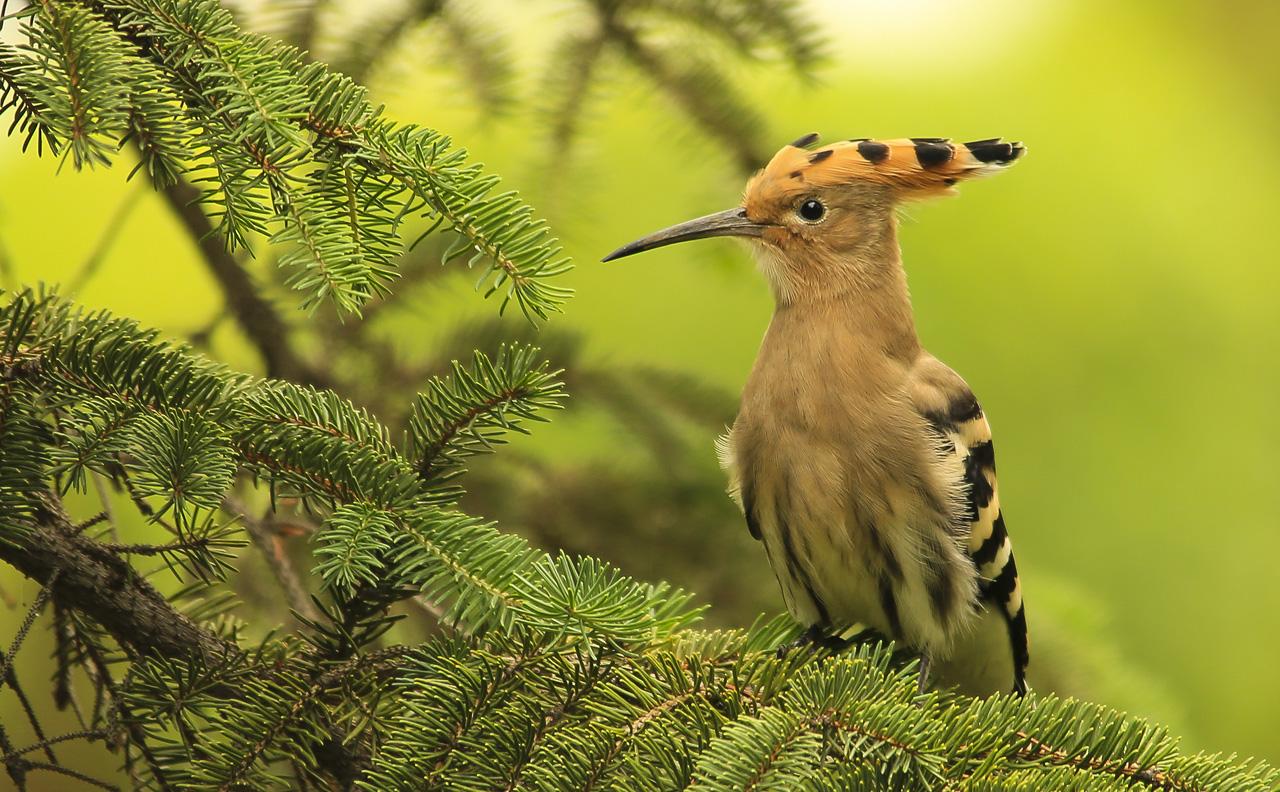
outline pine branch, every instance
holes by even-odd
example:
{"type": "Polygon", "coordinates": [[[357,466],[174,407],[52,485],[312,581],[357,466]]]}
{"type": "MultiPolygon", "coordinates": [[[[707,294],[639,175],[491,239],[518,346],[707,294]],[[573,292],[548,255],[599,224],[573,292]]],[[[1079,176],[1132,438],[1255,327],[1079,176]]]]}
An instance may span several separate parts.
{"type": "MultiPolygon", "coordinates": [[[[244,34],[216,0],[116,0],[68,6],[48,0],[24,24],[34,43],[30,51],[0,50],[0,112],[13,111],[17,127],[52,143],[67,139],[78,165],[111,161],[107,140],[135,139],[148,172],[158,185],[175,185],[181,172],[211,187],[200,197],[217,208],[212,221],[197,215],[185,190],[168,197],[191,231],[213,223],[228,249],[246,248],[260,234],[284,251],[280,261],[308,305],[327,298],[349,313],[388,288],[401,246],[397,231],[407,215],[423,214],[438,228],[445,224],[455,240],[444,259],[466,257],[469,267],[485,263],[486,294],[503,293],[502,309],[513,300],[530,319],[544,319],[571,294],[548,281],[571,267],[545,225],[513,192],[496,192],[498,182],[437,131],[394,125],[367,101],[364,90],[318,63],[305,64],[299,51],[268,39],[244,34]]],[[[222,284],[233,309],[274,372],[307,373],[281,345],[281,329],[230,258],[216,255],[206,234],[196,234],[212,270],[222,284]]]]}
{"type": "MultiPolygon", "coordinates": [[[[238,646],[201,628],[175,608],[113,552],[76,533],[56,497],[50,494],[44,500],[28,539],[21,545],[0,544],[0,557],[28,577],[47,586],[59,603],[84,613],[109,632],[114,639],[140,657],[189,658],[214,668],[242,655],[238,646]]],[[[339,737],[328,738],[317,751],[317,760],[340,778],[353,778],[352,756],[339,737]]],[[[54,769],[26,762],[25,769],[54,769]]],[[[243,695],[242,691],[232,691],[228,694],[243,695]]]]}
{"type": "Polygon", "coordinates": [[[315,571],[329,587],[345,598],[354,597],[360,588],[376,586],[380,580],[386,554],[392,545],[385,538],[397,528],[390,514],[363,504],[352,504],[337,509],[329,518],[324,529],[315,535],[317,563],[315,571]]]}
{"type": "Polygon", "coordinates": [[[700,60],[690,53],[661,49],[642,40],[638,32],[624,24],[615,22],[606,28],[606,34],[617,43],[623,54],[643,74],[649,77],[706,134],[728,151],[739,170],[745,173],[752,173],[768,161],[768,151],[757,144],[754,131],[762,125],[759,116],[740,99],[726,81],[710,63],[700,60]]]}
{"type": "MultiPolygon", "coordinates": [[[[178,427],[191,420],[216,421],[225,434],[161,430],[121,435],[128,463],[86,462],[95,475],[144,467],[156,482],[185,482],[196,469],[216,472],[230,447],[240,468],[298,492],[313,509],[329,516],[317,539],[317,569],[333,602],[295,638],[245,652],[235,640],[208,632],[161,597],[113,551],[84,536],[49,493],[39,495],[28,527],[0,556],[47,586],[57,606],[88,615],[129,650],[132,676],[124,706],[145,729],[129,741],[154,748],[151,774],[208,787],[270,783],[287,757],[306,775],[383,788],[417,788],[425,776],[463,787],[560,789],[563,783],[661,790],[697,783],[711,790],[805,784],[838,788],[850,771],[829,768],[863,766],[874,783],[889,787],[993,786],[1026,776],[1031,782],[1070,774],[1092,785],[1144,783],[1176,789],[1264,789],[1277,778],[1269,767],[1181,753],[1163,731],[1094,705],[1048,698],[965,700],[942,694],[917,695],[915,671],[880,643],[861,645],[837,657],[795,651],[780,660],[773,650],[796,630],[782,621],[720,635],[687,632],[697,613],[683,592],[638,583],[594,559],[546,555],[472,517],[444,508],[375,418],[333,395],[284,383],[250,383],[107,313],[84,315],[63,301],[23,292],[0,310],[8,383],[40,393],[32,405],[66,414],[107,402],[142,416],[134,426],[178,427]],[[396,662],[395,681],[361,673],[332,675],[334,668],[354,668],[394,621],[389,605],[417,595],[442,608],[442,618],[468,639],[439,638],[407,653],[426,662],[396,662]],[[161,751],[166,732],[180,735],[182,751],[161,751]]],[[[491,387],[539,371],[528,351],[508,366],[479,365],[457,398],[426,409],[436,426],[449,426],[450,409],[491,387]]],[[[191,610],[207,620],[223,606],[196,586],[191,610]]],[[[37,437],[39,443],[61,445],[80,431],[59,417],[63,429],[37,437]]],[[[179,484],[194,497],[207,498],[200,485],[179,484]]],[[[195,552],[188,541],[170,552],[195,552]]]]}
{"type": "MultiPolygon", "coordinates": [[[[0,751],[16,783],[37,771],[102,783],[58,764],[54,743],[99,736],[124,744],[126,769],[137,786],[234,789],[272,785],[348,789],[628,789],[1091,789],[1272,790],[1280,776],[1264,764],[1184,753],[1164,730],[1096,705],[1039,696],[971,700],[945,692],[917,695],[915,667],[889,646],[870,640],[843,652],[774,652],[798,631],[785,617],[742,630],[695,631],[690,595],[662,584],[646,585],[595,559],[545,553],[456,508],[449,483],[465,461],[560,402],[562,385],[530,347],[508,347],[428,384],[403,445],[375,416],[331,392],[229,372],[135,324],[27,291],[0,305],[0,557],[43,586],[41,597],[54,605],[56,703],[76,706],[82,731],[17,747],[0,726],[0,751]],[[295,606],[308,593],[284,558],[269,554],[301,619],[293,632],[252,644],[264,625],[241,625],[216,556],[236,527],[214,524],[215,508],[238,510],[232,490],[260,486],[277,502],[291,496],[318,526],[310,544],[321,589],[312,613],[295,606]],[[165,543],[100,543],[87,534],[102,516],[72,521],[56,495],[90,478],[122,484],[138,513],[177,535],[165,543]],[[403,601],[422,602],[448,630],[422,643],[384,647],[403,601]],[[127,560],[163,556],[185,588],[165,599],[127,560]],[[73,668],[88,674],[95,701],[80,711],[71,683],[73,668]]],[[[450,230],[442,258],[482,265],[486,282],[535,318],[556,309],[565,294],[544,280],[567,267],[542,223],[441,133],[391,124],[368,105],[363,89],[277,43],[244,34],[229,14],[209,0],[42,1],[30,24],[47,28],[35,51],[0,52],[0,103],[87,163],[109,158],[121,138],[132,136],[156,185],[183,185],[214,208],[199,228],[222,230],[209,254],[271,237],[296,289],[353,310],[388,287],[400,251],[399,224],[413,214],[450,230]]],[[[719,70],[645,24],[650,17],[687,15],[685,27],[715,34],[743,58],[766,50],[806,64],[808,35],[782,0],[597,0],[596,16],[614,26],[587,63],[614,47],[710,134],[724,138],[749,130],[723,123],[719,70]]],[[[611,398],[610,409],[638,425],[646,401],[699,421],[719,419],[721,401],[676,378],[637,369],[613,379],[576,373],[577,382],[611,398]]],[[[238,320],[255,332],[290,330],[244,273],[229,272],[231,290],[248,294],[238,320]]],[[[563,480],[542,476],[556,484],[544,507],[562,531],[567,519],[563,480]]],[[[673,448],[679,433],[664,423],[650,443],[673,448]]],[[[268,337],[257,342],[269,369],[288,365],[270,357],[268,337]]],[[[18,648],[44,602],[39,601],[13,644],[18,648]]],[[[251,534],[269,545],[265,525],[248,523],[251,534]]],[[[581,108],[590,79],[571,87],[581,108]]],[[[575,340],[549,336],[566,351],[575,340]]]]}
{"type": "Polygon", "coordinates": [[[130,56],[128,51],[104,22],[87,9],[77,5],[41,0],[37,5],[39,12],[31,16],[27,31],[30,41],[24,49],[48,57],[43,64],[44,79],[30,82],[37,96],[32,105],[38,104],[43,111],[38,116],[55,139],[66,140],[76,168],[109,164],[119,139],[128,123],[129,111],[126,96],[114,88],[127,72],[130,56]]]}
{"type": "Polygon", "coordinates": [[[277,0],[271,5],[282,6],[277,10],[286,13],[292,10],[293,17],[285,32],[285,38],[295,43],[304,51],[310,51],[314,46],[319,28],[319,19],[331,4],[331,0],[306,0],[300,3],[289,0],[277,0]],[[301,6],[298,8],[291,9],[290,6],[301,6]]]}
{"type": "Polygon", "coordinates": [[[221,288],[227,305],[243,331],[262,357],[267,376],[322,387],[327,378],[303,360],[292,344],[292,335],[274,306],[262,296],[260,289],[218,236],[200,204],[201,193],[183,179],[160,189],[170,208],[195,242],[206,266],[221,288]]]}
{"type": "Polygon", "coordinates": [[[513,67],[501,40],[493,30],[489,29],[473,10],[465,9],[456,1],[445,4],[439,19],[447,45],[446,63],[455,64],[462,70],[464,85],[472,91],[477,105],[486,112],[496,115],[508,109],[513,101],[512,93],[513,67]]]}
{"type": "MultiPolygon", "coordinates": [[[[314,202],[304,212],[294,173],[308,157],[297,136],[305,129],[319,136],[317,151],[329,151],[326,141],[357,177],[349,181],[374,192],[357,197],[363,224],[370,227],[380,221],[394,227],[406,212],[424,208],[458,234],[458,245],[447,260],[469,249],[475,253],[470,262],[489,258],[492,278],[488,293],[506,290],[505,302],[514,298],[529,317],[545,318],[569,293],[543,281],[568,269],[542,223],[511,193],[490,196],[497,180],[465,164],[465,151],[447,151],[451,141],[429,130],[398,128],[383,120],[349,81],[316,65],[301,71],[296,52],[273,46],[252,52],[244,63],[231,59],[210,43],[210,35],[232,36],[237,32],[229,19],[199,3],[200,13],[172,13],[156,0],[134,0],[132,20],[148,20],[149,40],[161,48],[161,61],[188,83],[229,75],[228,99],[213,107],[216,123],[236,133],[250,159],[249,167],[262,171],[284,224],[276,240],[300,245],[306,265],[293,282],[314,297],[331,296],[340,306],[354,310],[381,289],[392,272],[391,248],[370,235],[365,241],[336,221],[349,216],[349,201],[326,210],[314,202]],[[388,193],[382,179],[363,177],[370,172],[388,175],[401,186],[388,193]],[[280,67],[300,74],[268,78],[280,67]],[[261,89],[265,79],[280,85],[268,93],[261,89]],[[194,73],[178,58],[195,57],[194,73]],[[158,16],[159,25],[140,13],[158,16]],[[268,73],[253,80],[255,70],[268,73]]],[[[247,227],[260,231],[249,206],[245,207],[247,227]]],[[[245,172],[244,165],[231,165],[231,173],[245,172]]],[[[245,190],[252,193],[254,182],[245,182],[245,190]]]]}
{"type": "MultiPolygon", "coordinates": [[[[4,344],[0,346],[0,446],[5,452],[0,458],[0,512],[10,524],[0,526],[0,545],[12,536],[21,536],[39,498],[45,488],[44,471],[49,462],[49,453],[45,444],[47,430],[39,419],[36,393],[30,388],[29,381],[38,374],[39,365],[36,359],[21,354],[15,343],[9,343],[12,335],[6,335],[4,344]]],[[[32,319],[31,312],[14,312],[8,327],[0,327],[6,333],[24,333],[24,325],[32,319]]]]}
{"type": "Polygon", "coordinates": [[[738,56],[750,59],[762,59],[765,50],[773,49],[779,52],[785,61],[801,74],[811,73],[824,59],[825,45],[818,25],[801,5],[785,0],[656,0],[650,7],[672,23],[692,26],[708,36],[720,38],[727,42],[738,56]]]}
{"type": "Polygon", "coordinates": [[[503,442],[502,435],[509,431],[526,432],[521,425],[524,420],[545,421],[538,411],[558,408],[564,396],[563,388],[545,361],[539,362],[537,347],[502,345],[494,360],[476,350],[470,369],[454,361],[450,379],[432,378],[417,399],[410,422],[411,452],[420,478],[427,483],[443,482],[459,474],[464,458],[486,451],[503,442]]]}
{"type": "Polygon", "coordinates": [[[16,48],[0,42],[0,115],[9,111],[14,115],[6,133],[12,135],[15,131],[23,136],[22,149],[24,153],[34,140],[37,153],[41,155],[46,148],[55,155],[62,149],[62,142],[56,130],[56,122],[46,105],[46,97],[55,90],[51,82],[34,63],[24,58],[16,48]]]}
{"type": "Polygon", "coordinates": [[[263,555],[290,608],[304,619],[314,620],[319,617],[301,577],[286,553],[279,534],[275,530],[269,514],[260,520],[249,514],[247,507],[231,496],[223,499],[223,508],[237,517],[244,526],[263,555]]]}
{"type": "Polygon", "coordinates": [[[182,657],[194,652],[208,662],[215,663],[237,652],[234,645],[205,631],[179,612],[157,591],[116,554],[77,533],[55,496],[49,494],[42,499],[29,532],[18,544],[0,543],[0,557],[30,578],[44,585],[54,580],[53,594],[62,605],[81,611],[100,624],[122,643],[140,655],[156,654],[182,657]]]}
{"type": "Polygon", "coordinates": [[[413,0],[402,4],[397,13],[374,15],[364,21],[345,42],[346,47],[333,58],[333,65],[336,70],[360,82],[365,82],[382,63],[399,51],[405,37],[442,13],[445,5],[445,0],[413,0]]]}
{"type": "Polygon", "coordinates": [[[595,30],[586,34],[568,37],[560,43],[551,59],[553,63],[560,64],[560,68],[549,71],[544,83],[543,95],[551,97],[543,110],[551,122],[551,150],[561,156],[570,149],[576,140],[591,90],[605,52],[608,39],[603,30],[595,30]]]}

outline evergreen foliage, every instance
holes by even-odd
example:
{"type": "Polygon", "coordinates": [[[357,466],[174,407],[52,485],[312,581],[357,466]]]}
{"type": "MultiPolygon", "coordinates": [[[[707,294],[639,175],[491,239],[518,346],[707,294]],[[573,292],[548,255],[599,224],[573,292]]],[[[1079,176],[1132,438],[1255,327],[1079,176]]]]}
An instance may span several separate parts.
{"type": "MultiPolygon", "coordinates": [[[[557,39],[540,80],[538,108],[550,132],[547,142],[552,158],[561,166],[590,119],[592,101],[606,75],[621,70],[633,72],[653,88],[655,96],[702,135],[716,141],[743,172],[751,172],[773,151],[772,142],[761,137],[765,124],[729,78],[735,66],[772,61],[785,64],[801,75],[810,76],[824,57],[819,29],[793,0],[577,0],[562,7],[556,19],[557,39]]],[[[267,0],[265,14],[281,37],[306,51],[316,50],[345,74],[361,82],[392,63],[412,56],[425,45],[434,58],[458,73],[460,85],[488,112],[502,116],[517,103],[511,82],[516,69],[506,43],[487,22],[460,0],[413,0],[363,12],[348,7],[324,24],[330,4],[324,0],[267,0]]]]}
{"type": "MultiPolygon", "coordinates": [[[[594,558],[544,552],[459,508],[464,465],[562,405],[561,378],[529,344],[506,345],[421,386],[403,442],[376,416],[327,389],[235,373],[132,322],[35,288],[4,295],[0,322],[0,557],[44,588],[0,663],[0,679],[23,698],[11,660],[46,606],[56,642],[53,696],[58,707],[73,706],[75,688],[93,691],[79,732],[46,737],[31,713],[32,745],[16,745],[0,724],[0,754],[13,784],[43,771],[103,785],[58,761],[53,747],[68,740],[102,740],[138,787],[161,789],[287,788],[512,790],[1025,789],[1276,790],[1280,774],[1259,762],[1183,753],[1162,729],[1094,704],[1048,697],[968,699],[943,692],[917,694],[915,667],[872,638],[840,654],[783,650],[798,632],[786,619],[761,620],[748,629],[705,631],[689,593],[641,582],[594,558]],[[314,521],[310,542],[314,590],[291,602],[298,628],[279,632],[240,621],[230,591],[238,548],[263,528],[251,515],[260,506],[271,520],[314,521]],[[116,488],[165,540],[159,544],[120,544],[109,512],[73,522],[62,498],[100,486],[116,488]],[[408,607],[430,611],[437,629],[425,637],[396,625],[408,607]],[[152,570],[138,562],[158,556],[167,563],[152,570]]],[[[157,186],[193,178],[230,246],[270,236],[307,304],[325,300],[353,312],[390,287],[404,218],[419,213],[452,236],[444,260],[466,256],[495,290],[535,319],[557,310],[565,291],[549,282],[568,266],[533,212],[434,130],[394,125],[369,106],[360,87],[276,41],[242,33],[226,10],[203,0],[42,0],[21,13],[30,45],[0,49],[1,104],[26,139],[83,167],[110,163],[126,139],[157,186]]],[[[735,41],[784,22],[760,15],[774,3],[689,3],[741,21],[721,31],[735,41]]]]}
{"type": "Polygon", "coordinates": [[[123,139],[137,144],[141,163],[160,185],[183,173],[202,186],[201,199],[211,206],[217,229],[232,251],[248,247],[254,238],[265,236],[288,251],[280,260],[309,305],[326,298],[351,313],[388,288],[400,243],[396,232],[406,217],[421,215],[456,236],[444,259],[484,266],[488,293],[499,292],[531,316],[545,318],[568,294],[547,281],[569,267],[546,227],[513,192],[497,192],[498,179],[467,160],[466,152],[436,130],[393,124],[368,102],[364,89],[320,64],[305,64],[299,50],[265,37],[241,33],[230,13],[214,1],[172,3],[156,0],[99,3],[39,3],[21,13],[29,45],[0,47],[4,70],[0,110],[13,110],[18,130],[81,166],[109,163],[123,139]]]}
{"type": "Polygon", "coordinates": [[[545,75],[546,115],[552,126],[552,143],[560,151],[575,143],[583,113],[587,110],[597,75],[615,63],[638,73],[701,133],[718,142],[744,173],[751,173],[774,151],[759,136],[763,121],[730,81],[722,54],[739,61],[758,61],[773,57],[807,76],[824,57],[817,26],[791,0],[660,0],[585,0],[581,4],[591,22],[561,39],[552,61],[564,66],[545,75]]]}

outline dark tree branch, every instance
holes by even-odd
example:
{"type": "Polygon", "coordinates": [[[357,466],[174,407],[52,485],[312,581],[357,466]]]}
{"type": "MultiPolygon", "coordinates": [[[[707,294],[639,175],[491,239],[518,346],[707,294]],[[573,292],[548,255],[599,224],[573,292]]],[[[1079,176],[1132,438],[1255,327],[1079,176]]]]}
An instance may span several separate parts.
{"type": "Polygon", "coordinates": [[[322,387],[326,386],[326,378],[301,358],[292,345],[288,327],[271,303],[264,298],[246,271],[227,250],[221,236],[217,233],[199,203],[200,191],[188,182],[181,180],[161,191],[170,207],[197,246],[206,265],[220,286],[232,315],[263,358],[267,376],[322,387]]]}
{"type": "MultiPolygon", "coordinates": [[[[5,676],[5,682],[15,694],[24,712],[31,727],[32,731],[39,743],[29,748],[17,750],[19,755],[42,748],[50,762],[56,763],[59,761],[52,748],[52,744],[69,738],[65,737],[52,739],[47,738],[36,712],[18,679],[15,670],[10,666],[5,676]]],[[[10,757],[6,756],[4,762],[8,763],[10,757]]]]}
{"type": "MultiPolygon", "coordinates": [[[[24,534],[14,542],[0,542],[0,557],[29,578],[48,586],[59,606],[77,609],[98,623],[120,643],[139,655],[183,658],[198,654],[204,663],[213,667],[240,652],[236,645],[205,630],[175,608],[124,560],[102,545],[77,533],[57,498],[50,493],[41,499],[31,524],[24,527],[24,534]]],[[[339,781],[342,788],[351,787],[367,760],[336,733],[317,747],[316,758],[321,767],[339,781]]],[[[53,766],[24,762],[20,770],[55,770],[53,766]]],[[[13,746],[3,745],[4,754],[12,754],[13,746]]]]}
{"type": "Polygon", "coordinates": [[[60,504],[51,494],[41,499],[33,520],[21,538],[11,543],[0,543],[0,557],[28,577],[44,585],[54,578],[53,595],[61,605],[81,611],[103,627],[119,642],[141,655],[185,657],[197,652],[208,664],[216,664],[239,651],[235,645],[205,630],[175,608],[124,560],[100,544],[77,533],[60,504]]]}
{"type": "Polygon", "coordinates": [[[566,77],[559,103],[552,113],[553,123],[551,138],[554,151],[562,151],[568,149],[576,139],[583,112],[594,77],[605,49],[606,39],[603,34],[594,34],[578,42],[570,51],[575,67],[566,77]]]}
{"type": "Polygon", "coordinates": [[[305,7],[299,14],[292,37],[295,44],[305,52],[306,57],[310,60],[312,56],[311,50],[314,46],[320,17],[330,3],[330,0],[315,0],[305,7]]]}
{"type": "Polygon", "coordinates": [[[104,260],[111,250],[143,193],[136,185],[117,205],[114,212],[107,221],[97,241],[87,257],[66,288],[65,294],[74,296],[79,293],[97,273],[104,260]]]}
{"type": "Polygon", "coordinates": [[[52,593],[51,585],[58,575],[60,570],[54,569],[48,581],[42,581],[43,586],[18,629],[6,653],[0,657],[0,678],[6,677],[21,645],[50,598],[52,593]]]}
{"type": "Polygon", "coordinates": [[[345,51],[334,55],[331,62],[335,68],[360,83],[364,83],[370,73],[374,70],[387,58],[394,57],[405,36],[427,20],[441,13],[446,0],[418,0],[404,6],[393,19],[389,14],[378,17],[351,35],[346,43],[345,51]]]}
{"type": "MultiPolygon", "coordinates": [[[[137,788],[141,786],[134,760],[128,749],[135,748],[147,763],[152,775],[152,780],[161,792],[170,792],[172,788],[166,779],[164,770],[153,751],[147,743],[147,734],[142,724],[132,716],[114,680],[107,660],[92,640],[86,640],[84,644],[84,652],[87,663],[86,670],[95,681],[100,695],[109,696],[108,732],[104,739],[110,744],[118,742],[114,730],[124,729],[132,740],[131,744],[122,740],[125,769],[137,788]]],[[[94,724],[98,722],[98,712],[95,706],[94,724]]]]}
{"type": "Polygon", "coordinates": [[[223,509],[239,519],[263,555],[290,608],[303,618],[314,621],[320,618],[302,578],[287,555],[281,543],[281,537],[269,513],[262,520],[252,516],[245,504],[232,497],[226,497],[223,503],[223,509]]]}
{"type": "Polygon", "coordinates": [[[642,41],[637,31],[611,19],[604,24],[605,35],[617,44],[624,55],[640,72],[648,77],[679,106],[704,133],[726,147],[738,169],[744,173],[752,173],[768,161],[768,154],[756,145],[748,134],[730,124],[715,109],[691,84],[687,75],[682,74],[663,54],[642,41]]]}
{"type": "Polygon", "coordinates": [[[118,787],[75,770],[63,766],[41,762],[25,762],[25,771],[40,770],[63,775],[101,789],[118,791],[118,787]]]}

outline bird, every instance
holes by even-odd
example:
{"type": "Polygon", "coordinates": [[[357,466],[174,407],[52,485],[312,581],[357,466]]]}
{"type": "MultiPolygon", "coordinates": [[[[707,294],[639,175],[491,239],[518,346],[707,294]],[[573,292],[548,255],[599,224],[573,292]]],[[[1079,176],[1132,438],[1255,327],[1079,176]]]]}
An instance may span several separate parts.
{"type": "Polygon", "coordinates": [[[867,628],[919,656],[918,692],[941,685],[977,696],[1027,693],[1028,635],[1022,589],[1000,503],[990,423],[967,382],[923,347],[917,333],[897,236],[899,206],[909,201],[954,193],[958,182],[1002,171],[1024,156],[1024,145],[995,138],[955,144],[949,138],[853,139],[818,147],[816,132],[785,146],[749,180],[739,206],[662,229],[621,247],[602,259],[611,261],[678,242],[721,236],[746,239],[774,296],[774,309],[730,430],[716,443],[721,463],[752,537],[762,542],[789,613],[804,629],[799,644],[838,646],[851,627],[867,628]]]}

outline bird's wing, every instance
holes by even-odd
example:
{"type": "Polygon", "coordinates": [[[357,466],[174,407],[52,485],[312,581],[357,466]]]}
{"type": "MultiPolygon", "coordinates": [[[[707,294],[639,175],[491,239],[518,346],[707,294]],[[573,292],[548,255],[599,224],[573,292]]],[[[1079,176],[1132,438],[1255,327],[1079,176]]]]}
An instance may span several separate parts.
{"type": "Polygon", "coordinates": [[[991,430],[981,407],[972,393],[959,378],[947,370],[955,380],[929,383],[927,387],[917,389],[916,404],[926,422],[939,437],[940,453],[953,456],[960,461],[963,472],[960,486],[967,511],[965,518],[968,522],[967,548],[980,577],[980,597],[989,604],[1000,609],[1006,620],[1012,650],[1016,693],[1026,692],[1025,671],[1029,658],[1027,629],[1020,582],[1010,540],[1001,511],[991,430]]]}
{"type": "Polygon", "coordinates": [[[728,478],[727,493],[743,512],[746,519],[751,536],[758,541],[762,540],[762,532],[753,512],[747,508],[742,495],[741,473],[738,467],[733,444],[733,433],[729,431],[717,438],[715,445],[718,461],[728,478]]]}

